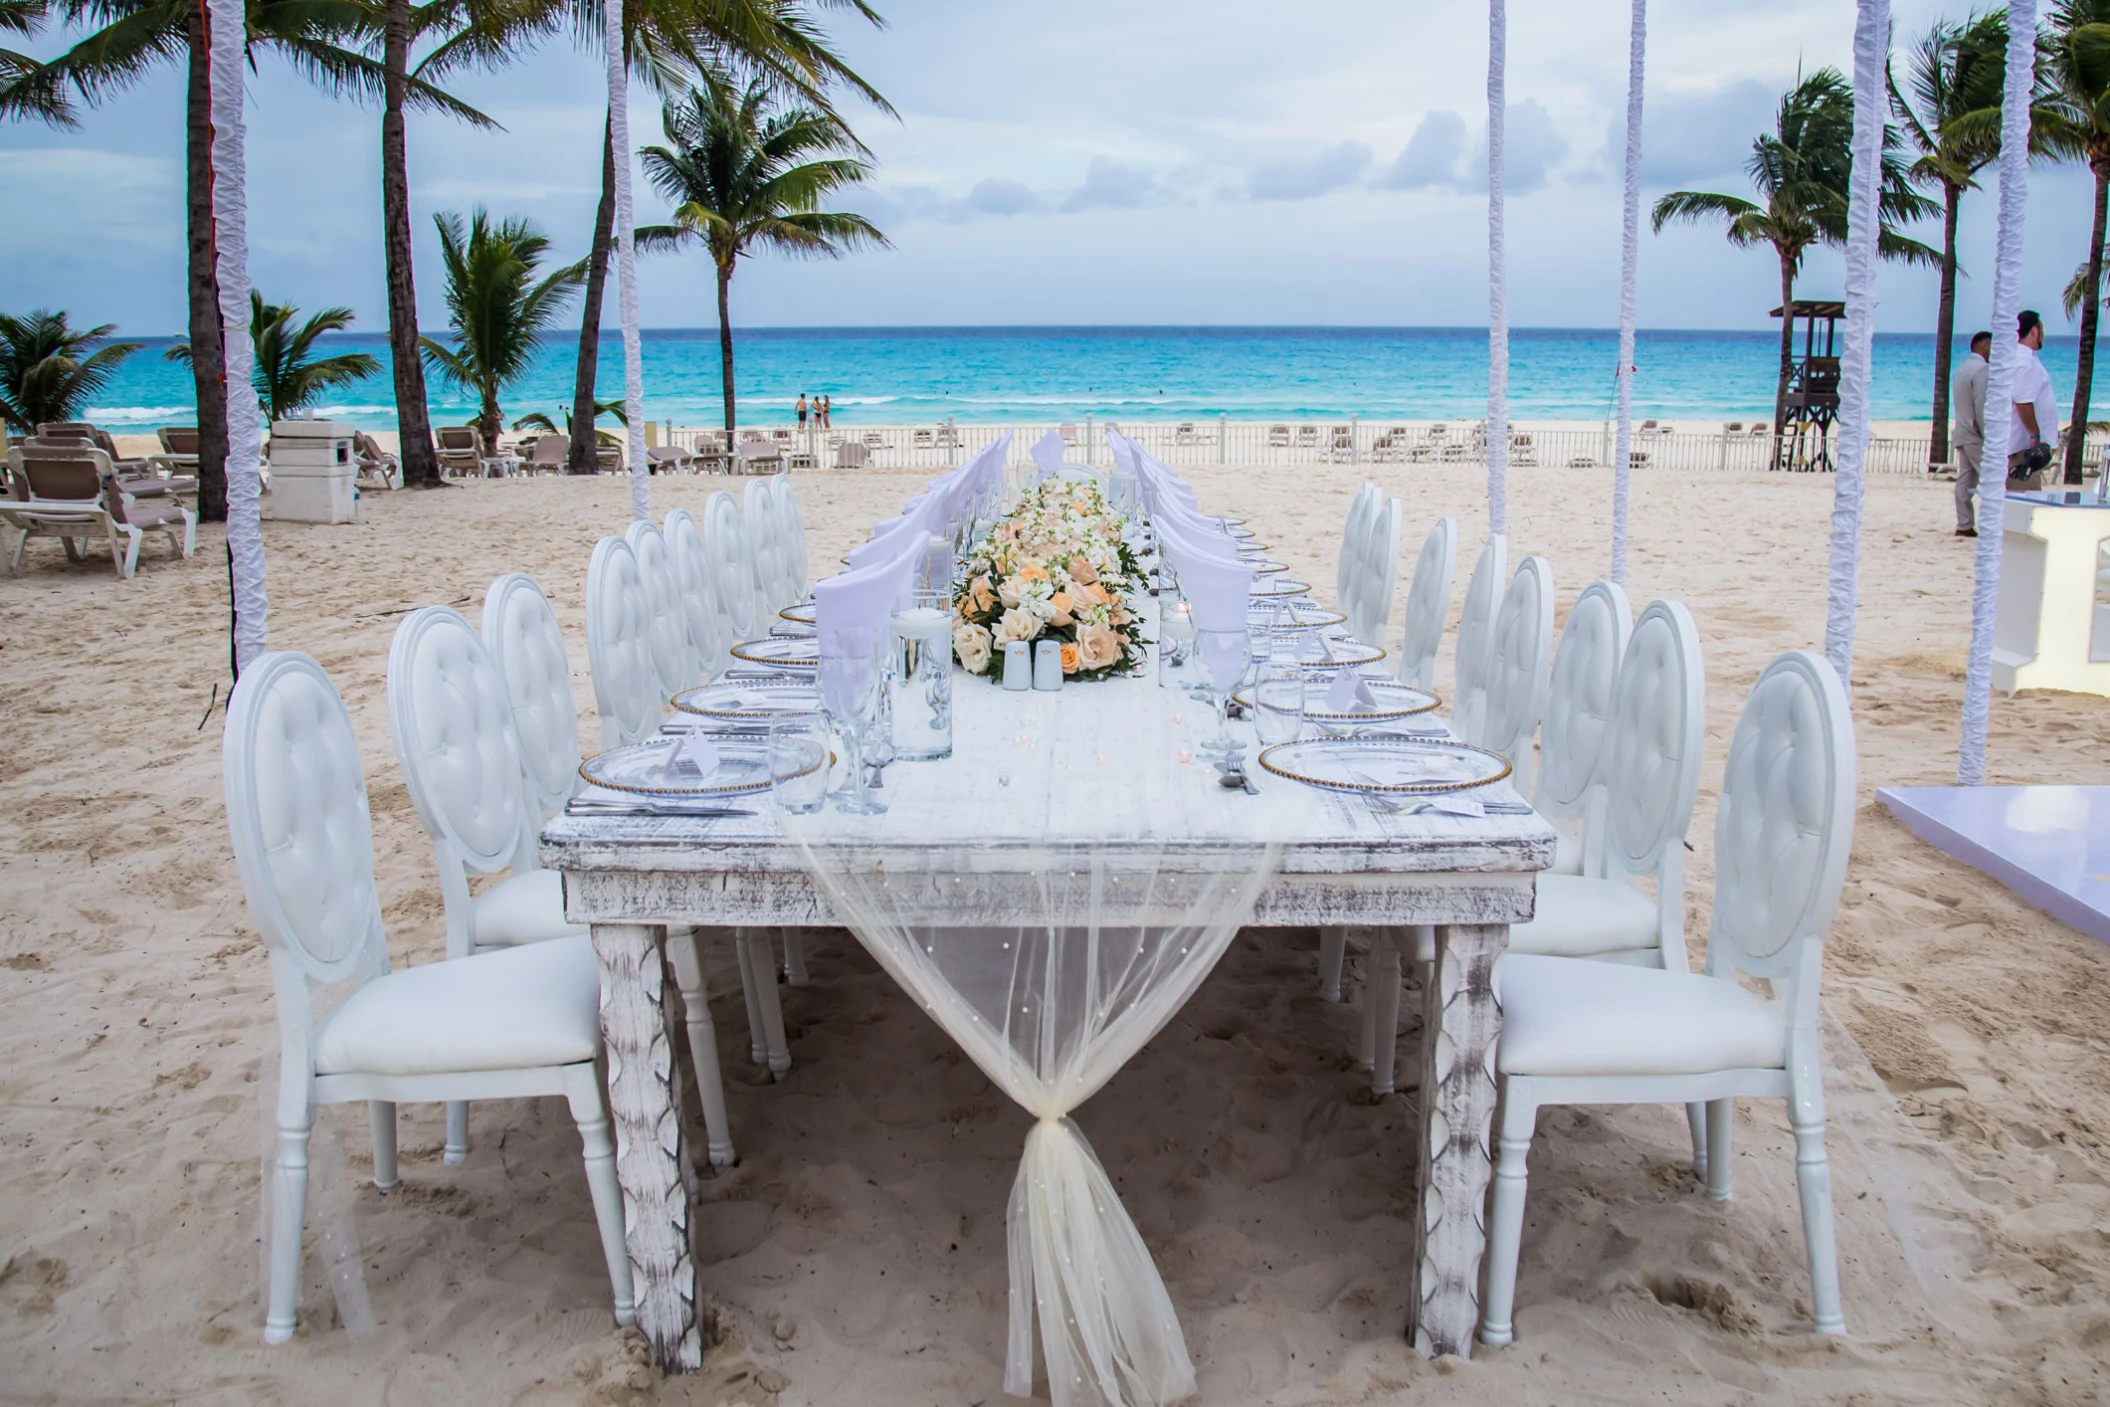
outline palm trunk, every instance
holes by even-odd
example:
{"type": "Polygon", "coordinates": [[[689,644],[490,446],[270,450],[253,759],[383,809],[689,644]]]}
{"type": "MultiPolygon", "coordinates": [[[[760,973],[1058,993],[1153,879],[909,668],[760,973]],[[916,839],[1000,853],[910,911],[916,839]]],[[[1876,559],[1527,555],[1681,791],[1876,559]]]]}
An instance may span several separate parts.
{"type": "Polygon", "coordinates": [[[211,166],[211,103],[204,5],[186,6],[189,47],[186,110],[186,197],[189,337],[198,433],[198,512],[202,521],[224,521],[227,514],[226,460],[230,451],[221,316],[218,299],[211,166]]]}
{"type": "Polygon", "coordinates": [[[503,431],[503,419],[495,384],[485,388],[482,395],[479,426],[487,451],[495,453],[499,438],[503,431]]]}
{"type": "Polygon", "coordinates": [[[1956,268],[1956,232],[1962,188],[1945,180],[1944,185],[1945,202],[1941,272],[1937,317],[1930,453],[1930,464],[1946,462],[1949,457],[1951,362],[1953,351],[1956,268]]]}
{"type": "Polygon", "coordinates": [[[613,241],[614,207],[614,157],[611,125],[605,125],[601,191],[582,302],[582,321],[576,365],[571,437],[566,471],[575,474],[598,473],[595,396],[603,296],[613,241]]]}
{"type": "Polygon", "coordinates": [[[410,21],[409,0],[386,0],[384,23],[384,110],[382,124],[384,230],[391,361],[397,412],[402,481],[409,486],[435,487],[441,484],[428,410],[419,347],[407,174],[405,119],[410,21]]]}
{"type": "Polygon", "coordinates": [[[2081,483],[2092,387],[2092,374],[2101,304],[2101,285],[2105,242],[2106,198],[2110,198],[2110,156],[2090,162],[2095,174],[2093,217],[2085,301],[2082,306],[2074,401],[2068,429],[2064,468],[2064,482],[2076,486],[2081,483]]]}
{"type": "Polygon", "coordinates": [[[736,421],[734,354],[729,312],[729,291],[733,270],[731,261],[718,264],[717,295],[721,350],[723,411],[727,451],[733,450],[736,421]]]}
{"type": "Polygon", "coordinates": [[[1779,369],[1774,412],[1774,436],[1772,469],[1784,469],[1786,401],[1793,370],[1793,342],[1794,324],[1793,305],[1794,263],[1785,255],[1781,256],[1781,298],[1782,326],[1779,369]]]}

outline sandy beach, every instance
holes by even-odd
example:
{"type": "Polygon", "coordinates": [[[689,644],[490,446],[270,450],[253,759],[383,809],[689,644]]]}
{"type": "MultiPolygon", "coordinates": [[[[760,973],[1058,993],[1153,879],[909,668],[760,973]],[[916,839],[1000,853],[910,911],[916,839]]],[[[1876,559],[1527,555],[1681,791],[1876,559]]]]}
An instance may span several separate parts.
{"type": "MultiPolygon", "coordinates": [[[[134,582],[40,540],[0,590],[0,697],[12,744],[0,766],[0,1401],[45,1402],[969,1404],[1003,1399],[1004,1205],[1028,1123],[842,932],[808,945],[812,985],[783,992],[795,1069],[780,1086],[752,1067],[730,949],[710,955],[740,1165],[701,1179],[699,1278],[720,1341],[697,1376],[661,1381],[612,1320],[574,1129],[560,1100],[476,1104],[468,1163],[444,1166],[438,1106],[404,1108],[402,1188],[383,1197],[367,1185],[363,1111],[325,1114],[298,1338],[267,1350],[257,1302],[259,1076],[275,1067],[271,981],[234,872],[223,816],[215,687],[227,678],[227,575],[220,531],[204,530],[188,563],[150,540],[134,582]],[[350,1227],[375,1323],[354,1335],[338,1313],[316,1237],[325,1222],[350,1227]]],[[[1185,1011],[1078,1116],[1163,1271],[1210,1403],[2101,1402],[2110,1391],[2110,952],[1921,843],[1872,804],[1876,786],[1953,780],[1972,564],[1943,484],[1872,478],[1866,498],[1855,700],[1861,798],[1851,871],[1824,956],[1830,1135],[1848,1337],[1812,1335],[1790,1140],[1779,1105],[1742,1106],[1733,1202],[1704,1200],[1677,1109],[1548,1110],[1535,1145],[1514,1347],[1429,1364],[1404,1341],[1415,1091],[1374,1103],[1352,1061],[1357,1009],[1317,999],[1312,931],[1247,932],[1185,1011]]],[[[555,478],[366,496],[358,526],[264,523],[273,646],[315,654],[346,695],[365,760],[392,961],[438,960],[441,906],[429,845],[409,805],[389,740],[383,679],[390,635],[406,610],[443,602],[475,618],[494,575],[526,569],[544,584],[567,635],[586,744],[596,738],[581,619],[588,552],[629,517],[625,481],[555,478]]],[[[1822,640],[1829,477],[1636,473],[1629,592],[1684,600],[1706,644],[1709,753],[1691,845],[1688,929],[1698,961],[1712,889],[1713,793],[1743,694],[1774,653],[1822,640]]],[[[1244,516],[1305,579],[1327,583],[1357,468],[1188,470],[1207,507],[1244,516]]],[[[1511,552],[1546,555],[1564,608],[1606,566],[1610,473],[1545,467],[1510,471],[1511,552]]],[[[2110,699],[2037,693],[1993,705],[1990,781],[2110,783],[2110,699]]],[[[797,475],[815,569],[823,570],[928,476],[914,471],[797,475]]],[[[1402,571],[1437,513],[1459,518],[1462,581],[1486,520],[1478,474],[1392,464],[1377,471],[1407,508],[1402,571]]],[[[654,509],[700,508],[721,480],[654,479],[654,509]]],[[[1420,1031],[1410,1014],[1400,1035],[1407,1081],[1420,1031]]]]}

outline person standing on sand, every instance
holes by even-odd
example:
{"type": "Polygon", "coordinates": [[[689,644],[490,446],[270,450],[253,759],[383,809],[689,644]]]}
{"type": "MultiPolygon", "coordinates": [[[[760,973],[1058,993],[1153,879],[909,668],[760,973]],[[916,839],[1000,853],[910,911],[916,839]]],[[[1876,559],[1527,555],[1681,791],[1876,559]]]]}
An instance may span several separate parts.
{"type": "Polygon", "coordinates": [[[2049,460],[2048,451],[2057,442],[2057,410],[2050,379],[2038,354],[2045,338],[2039,313],[2025,309],[2018,314],[2018,339],[2022,353],[2014,375],[2008,488],[2012,490],[2041,490],[2049,460]],[[2026,461],[2035,460],[2035,468],[2026,467],[2026,461]]]}
{"type": "Polygon", "coordinates": [[[1974,494],[1979,482],[1991,342],[1990,331],[1981,331],[1970,337],[1969,354],[1956,373],[1953,389],[1954,420],[1951,439],[1958,470],[1955,492],[1956,537],[1976,537],[1974,494]]]}
{"type": "Polygon", "coordinates": [[[832,398],[824,392],[819,399],[820,426],[823,430],[832,428],[832,398]]]}
{"type": "Polygon", "coordinates": [[[802,430],[807,426],[809,408],[806,393],[800,392],[796,404],[796,415],[798,427],[802,430]]]}

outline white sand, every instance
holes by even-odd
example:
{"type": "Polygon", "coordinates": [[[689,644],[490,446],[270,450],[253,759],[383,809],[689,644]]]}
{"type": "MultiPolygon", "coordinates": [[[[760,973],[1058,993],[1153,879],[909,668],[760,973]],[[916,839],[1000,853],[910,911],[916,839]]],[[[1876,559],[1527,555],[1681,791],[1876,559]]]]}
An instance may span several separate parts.
{"type": "MultiPolygon", "coordinates": [[[[0,768],[0,1088],[0,1397],[31,1401],[972,1403],[998,1401],[1004,1318],[1003,1206],[1027,1124],[842,934],[813,945],[813,986],[784,993],[796,1069],[780,1087],[752,1074],[728,954],[715,978],[741,1166],[702,1183],[700,1278],[724,1340],[697,1378],[659,1383],[613,1327],[574,1134],[560,1101],[476,1105],[469,1164],[443,1166],[437,1108],[406,1109],[402,1190],[349,1192],[378,1330],[354,1341],[336,1323],[311,1231],[304,1330],[293,1344],[266,1350],[255,1305],[259,1067],[275,1036],[267,969],[232,870],[220,800],[218,718],[197,727],[225,663],[225,566],[218,532],[185,564],[150,543],[135,583],[33,543],[25,576],[0,582],[0,692],[11,745],[0,768]]],[[[1812,1337],[1789,1143],[1778,1107],[1744,1107],[1733,1203],[1708,1204],[1693,1183],[1678,1110],[1550,1111],[1536,1145],[1515,1347],[1431,1366],[1402,1341],[1414,1150],[1411,1091],[1373,1106],[1350,1060],[1356,1011],[1316,1001],[1311,933],[1247,935],[1180,1018],[1079,1115],[1164,1270],[1210,1402],[2097,1402],[2110,1349],[2110,1211],[2102,1145],[2110,1129],[2110,953],[1924,846],[1866,802],[1877,784],[1945,782],[1952,773],[1969,574],[1969,547],[1951,538],[1947,487],[1877,482],[1868,496],[1857,700],[1863,798],[1853,867],[1827,955],[1835,1179],[1849,1338],[1812,1337]]],[[[368,498],[362,526],[267,525],[273,644],[317,654],[349,699],[368,767],[386,919],[398,963],[438,959],[440,898],[388,741],[382,682],[389,636],[405,607],[453,601],[474,617],[491,577],[521,567],[542,579],[568,632],[581,706],[590,706],[579,611],[590,544],[628,516],[622,482],[541,480],[368,498]]],[[[1829,479],[1637,475],[1632,595],[1679,594],[1708,645],[1710,757],[1691,869],[1691,929],[1703,935],[1711,878],[1712,789],[1741,695],[1772,653],[1820,639],[1829,479]]],[[[1206,501],[1247,516],[1292,564],[1324,582],[1354,475],[1345,468],[1193,475],[1206,501]]],[[[1993,780],[2110,782],[2110,700],[2029,695],[1994,707],[1993,780]]],[[[1605,564],[1607,478],[1596,471],[1513,470],[1512,548],[1548,554],[1565,602],[1605,564]]],[[[815,563],[830,562],[921,476],[877,473],[800,476],[815,563]]],[[[1478,483],[1424,468],[1385,471],[1408,505],[1406,563],[1435,512],[1458,514],[1469,554],[1484,522],[1478,483]]],[[[655,481],[657,506],[701,508],[709,481],[655,481]]],[[[367,1169],[355,1113],[338,1120],[354,1171],[367,1169]]]]}

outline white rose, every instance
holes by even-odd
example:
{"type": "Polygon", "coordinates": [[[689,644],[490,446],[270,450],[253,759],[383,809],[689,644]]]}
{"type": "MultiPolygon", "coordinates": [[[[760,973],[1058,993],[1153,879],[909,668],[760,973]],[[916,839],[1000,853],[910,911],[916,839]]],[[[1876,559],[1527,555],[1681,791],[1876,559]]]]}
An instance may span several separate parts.
{"type": "Polygon", "coordinates": [[[1039,634],[1042,627],[1042,619],[1029,610],[1017,606],[1006,611],[999,621],[994,636],[999,642],[1020,641],[1029,641],[1039,634]]]}
{"type": "Polygon", "coordinates": [[[961,664],[968,672],[979,675],[987,672],[993,648],[991,633],[984,627],[973,623],[961,623],[953,633],[954,652],[961,664]]]}

